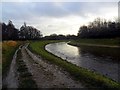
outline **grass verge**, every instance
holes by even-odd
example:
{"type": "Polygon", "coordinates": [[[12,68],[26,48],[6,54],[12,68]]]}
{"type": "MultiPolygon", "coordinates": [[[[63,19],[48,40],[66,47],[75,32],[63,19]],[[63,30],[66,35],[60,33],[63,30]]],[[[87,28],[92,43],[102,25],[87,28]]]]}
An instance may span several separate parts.
{"type": "Polygon", "coordinates": [[[2,73],[3,77],[6,76],[7,72],[9,69],[13,56],[16,50],[21,43],[20,41],[3,41],[2,44],[2,73]]]}
{"type": "Polygon", "coordinates": [[[68,43],[75,46],[79,46],[83,45],[86,46],[84,45],[93,46],[106,47],[120,47],[120,39],[81,39],[77,40],[73,40],[70,42],[68,43]]]}
{"type": "Polygon", "coordinates": [[[77,66],[62,59],[50,53],[45,50],[45,45],[50,43],[59,42],[57,41],[38,41],[36,42],[31,42],[29,46],[29,49],[35,53],[40,55],[45,59],[61,67],[70,73],[75,79],[81,81],[79,82],[87,83],[90,87],[94,86],[92,87],[107,88],[112,88],[117,89],[119,90],[120,88],[120,84],[106,77],[96,73],[83,68],[77,66]]]}

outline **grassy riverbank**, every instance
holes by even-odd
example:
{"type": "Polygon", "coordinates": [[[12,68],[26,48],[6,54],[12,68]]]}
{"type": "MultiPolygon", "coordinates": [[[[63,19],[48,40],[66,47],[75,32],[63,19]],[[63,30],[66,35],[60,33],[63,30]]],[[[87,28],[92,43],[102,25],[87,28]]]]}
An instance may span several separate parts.
{"type": "Polygon", "coordinates": [[[106,47],[120,47],[120,39],[80,39],[78,40],[72,40],[69,44],[76,46],[82,46],[80,45],[89,46],[93,46],[106,47]]]}
{"type": "Polygon", "coordinates": [[[31,50],[35,53],[40,55],[45,59],[61,67],[70,73],[75,79],[81,81],[79,82],[87,83],[87,86],[88,84],[91,88],[92,86],[94,87],[109,88],[113,88],[120,89],[120,84],[119,84],[116,82],[106,77],[101,75],[88,70],[83,68],[81,68],[62,59],[50,53],[45,50],[45,45],[49,43],[59,42],[57,41],[41,41],[37,42],[31,42],[29,46],[30,51],[31,50]]]}
{"type": "Polygon", "coordinates": [[[2,72],[3,76],[4,76],[9,68],[14,54],[16,50],[21,43],[22,42],[16,41],[5,41],[3,42],[2,43],[2,72]]]}

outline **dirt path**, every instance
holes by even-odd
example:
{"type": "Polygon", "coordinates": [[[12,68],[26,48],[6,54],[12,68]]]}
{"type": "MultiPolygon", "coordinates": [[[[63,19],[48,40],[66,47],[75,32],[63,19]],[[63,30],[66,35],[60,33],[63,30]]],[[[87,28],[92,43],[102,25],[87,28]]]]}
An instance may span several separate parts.
{"type": "Polygon", "coordinates": [[[26,64],[30,73],[32,74],[33,78],[35,81],[39,89],[40,88],[83,88],[84,86],[79,82],[72,79],[70,75],[66,72],[62,70],[55,65],[49,63],[42,59],[41,57],[34,54],[30,52],[27,48],[27,43],[24,47],[23,45],[21,52],[22,50],[22,58],[26,64]]]}

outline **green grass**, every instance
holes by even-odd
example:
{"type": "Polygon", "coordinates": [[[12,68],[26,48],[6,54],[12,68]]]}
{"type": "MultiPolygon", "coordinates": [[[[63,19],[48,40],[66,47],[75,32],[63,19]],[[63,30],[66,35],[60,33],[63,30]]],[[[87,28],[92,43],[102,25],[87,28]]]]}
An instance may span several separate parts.
{"type": "Polygon", "coordinates": [[[92,44],[99,45],[103,45],[116,46],[120,46],[120,39],[81,39],[77,40],[73,40],[69,43],[74,44],[92,44]]]}
{"type": "Polygon", "coordinates": [[[29,49],[35,53],[40,55],[45,59],[61,67],[70,73],[75,79],[80,81],[81,82],[86,83],[89,87],[93,87],[92,86],[94,87],[107,88],[113,88],[120,89],[120,84],[106,77],[96,73],[83,68],[77,66],[62,59],[50,53],[45,50],[45,45],[49,43],[60,42],[58,41],[39,41],[35,42],[31,42],[29,46],[29,49]]]}

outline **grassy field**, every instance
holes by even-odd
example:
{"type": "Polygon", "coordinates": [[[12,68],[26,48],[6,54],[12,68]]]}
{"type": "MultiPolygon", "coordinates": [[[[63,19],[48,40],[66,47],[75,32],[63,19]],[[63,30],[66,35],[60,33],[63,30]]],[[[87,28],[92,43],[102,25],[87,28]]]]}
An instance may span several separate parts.
{"type": "Polygon", "coordinates": [[[89,87],[90,87],[94,86],[92,87],[108,88],[113,88],[120,89],[120,84],[106,77],[96,73],[83,68],[81,68],[64,60],[50,53],[45,50],[45,45],[49,43],[59,42],[57,41],[40,41],[36,42],[31,42],[29,46],[29,49],[35,53],[40,55],[45,59],[61,67],[67,71],[77,80],[84,83],[85,84],[89,87]]]}
{"type": "Polygon", "coordinates": [[[112,46],[120,46],[120,39],[81,39],[77,40],[73,40],[69,43],[77,46],[81,45],[85,45],[90,44],[94,46],[95,45],[99,45],[103,46],[101,45],[112,46]]]}
{"type": "Polygon", "coordinates": [[[14,54],[16,50],[21,43],[22,42],[17,41],[19,42],[13,41],[6,41],[2,42],[2,72],[3,76],[4,76],[9,68],[11,62],[14,54]]]}

